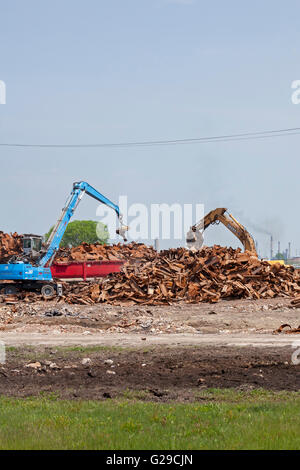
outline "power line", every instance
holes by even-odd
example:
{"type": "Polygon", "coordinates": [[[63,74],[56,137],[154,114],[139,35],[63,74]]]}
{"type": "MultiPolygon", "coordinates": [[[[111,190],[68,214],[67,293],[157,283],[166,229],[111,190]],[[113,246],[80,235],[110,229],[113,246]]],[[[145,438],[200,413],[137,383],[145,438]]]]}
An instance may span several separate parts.
{"type": "Polygon", "coordinates": [[[12,147],[35,148],[115,148],[160,146],[192,144],[219,142],[241,141],[246,140],[253,140],[277,137],[281,137],[300,134],[300,127],[292,128],[254,132],[225,135],[206,137],[191,138],[167,140],[139,141],[112,143],[79,144],[46,144],[0,143],[0,147],[12,147]]]}

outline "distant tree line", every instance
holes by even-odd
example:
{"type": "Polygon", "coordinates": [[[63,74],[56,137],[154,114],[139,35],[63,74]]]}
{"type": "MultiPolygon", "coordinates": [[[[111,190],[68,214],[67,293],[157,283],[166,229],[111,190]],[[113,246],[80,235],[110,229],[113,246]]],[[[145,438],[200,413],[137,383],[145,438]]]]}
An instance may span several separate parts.
{"type": "MultiPolygon", "coordinates": [[[[84,242],[91,244],[97,243],[106,244],[109,238],[109,234],[107,226],[103,224],[96,221],[88,220],[76,220],[69,223],[67,228],[62,239],[60,246],[63,247],[73,247],[78,246],[84,242]],[[100,225],[97,231],[97,225],[100,224],[100,225]]],[[[54,226],[52,226],[45,236],[46,242],[53,231],[54,226]]]]}

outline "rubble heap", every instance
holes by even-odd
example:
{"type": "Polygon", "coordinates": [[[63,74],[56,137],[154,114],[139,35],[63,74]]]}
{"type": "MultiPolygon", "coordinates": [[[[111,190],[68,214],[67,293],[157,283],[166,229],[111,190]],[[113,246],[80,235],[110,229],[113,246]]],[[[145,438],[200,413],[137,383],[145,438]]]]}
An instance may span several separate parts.
{"type": "Polygon", "coordinates": [[[252,299],[295,296],[300,294],[300,277],[293,267],[284,266],[278,263],[270,265],[268,262],[260,260],[251,253],[218,246],[204,248],[197,252],[192,252],[183,248],[172,249],[158,253],[155,257],[138,264],[125,263],[120,273],[114,273],[100,281],[87,283],[73,283],[65,285],[65,300],[70,303],[91,304],[101,302],[116,304],[124,303],[129,304],[139,303],[152,305],[184,300],[189,303],[208,302],[214,303],[223,298],[248,298],[252,299]]]}
{"type": "Polygon", "coordinates": [[[62,263],[76,261],[78,262],[102,260],[112,261],[117,260],[129,260],[141,261],[152,260],[156,257],[157,253],[153,248],[140,243],[135,243],[134,242],[127,244],[103,245],[99,243],[93,244],[84,243],[77,247],[71,248],[61,248],[55,258],[55,263],[62,263]]]}
{"type": "MultiPolygon", "coordinates": [[[[56,264],[75,261],[79,262],[97,260],[126,260],[121,272],[112,274],[107,277],[91,282],[80,282],[64,283],[64,300],[69,303],[90,304],[104,302],[112,304],[165,304],[183,300],[190,303],[207,302],[217,302],[221,299],[247,298],[251,299],[272,298],[277,296],[297,298],[296,303],[300,305],[300,273],[292,267],[279,264],[270,264],[266,261],[261,261],[252,253],[219,246],[207,247],[197,252],[193,252],[184,248],[171,249],[158,253],[152,248],[140,243],[120,244],[110,246],[98,244],[84,244],[71,249],[64,248],[59,251],[55,259],[56,264]]],[[[11,235],[0,232],[0,262],[5,263],[14,255],[20,254],[22,247],[21,238],[15,233],[11,235]]],[[[23,299],[30,302],[41,298],[37,293],[25,292],[18,294],[17,299],[23,299]]]]}
{"type": "MultiPolygon", "coordinates": [[[[60,264],[74,261],[79,262],[104,260],[108,261],[121,260],[131,260],[138,261],[154,259],[157,253],[153,248],[140,243],[133,242],[125,245],[120,243],[115,245],[103,245],[99,243],[93,244],[84,243],[77,247],[71,248],[61,248],[56,255],[54,262],[60,264]]],[[[8,234],[0,231],[0,263],[5,263],[9,261],[13,255],[22,255],[22,237],[16,233],[8,234]]]]}
{"type": "Polygon", "coordinates": [[[22,242],[21,238],[17,233],[9,234],[0,231],[0,263],[7,263],[12,257],[13,256],[18,256],[22,251],[22,242]]]}

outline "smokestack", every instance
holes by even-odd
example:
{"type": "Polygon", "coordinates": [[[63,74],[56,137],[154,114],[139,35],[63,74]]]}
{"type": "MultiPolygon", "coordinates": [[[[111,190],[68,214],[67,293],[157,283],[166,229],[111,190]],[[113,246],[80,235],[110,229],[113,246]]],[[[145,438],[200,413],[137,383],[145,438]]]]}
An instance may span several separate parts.
{"type": "Polygon", "coordinates": [[[273,238],[271,234],[270,241],[270,260],[274,259],[273,258],[273,238]]]}
{"type": "Polygon", "coordinates": [[[291,256],[291,242],[289,242],[288,245],[288,257],[290,260],[291,256]]]}
{"type": "Polygon", "coordinates": [[[280,241],[278,241],[278,254],[280,254],[280,241]]]}
{"type": "Polygon", "coordinates": [[[157,252],[161,251],[159,249],[159,239],[155,239],[154,243],[154,247],[157,252]]]}

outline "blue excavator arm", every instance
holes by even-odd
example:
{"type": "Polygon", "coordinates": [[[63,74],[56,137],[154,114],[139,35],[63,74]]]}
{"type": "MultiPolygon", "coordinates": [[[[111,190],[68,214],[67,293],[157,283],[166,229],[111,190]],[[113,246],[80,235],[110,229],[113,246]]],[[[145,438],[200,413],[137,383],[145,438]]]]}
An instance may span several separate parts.
{"type": "Polygon", "coordinates": [[[87,183],[82,181],[73,183],[73,188],[69,197],[53,230],[52,231],[45,248],[45,254],[40,259],[38,263],[38,267],[44,267],[51,264],[55,255],[59,248],[63,236],[70,220],[80,201],[85,193],[100,202],[115,210],[120,222],[120,227],[117,232],[126,240],[124,235],[128,227],[123,226],[122,221],[122,216],[120,213],[119,207],[87,183]]]}

